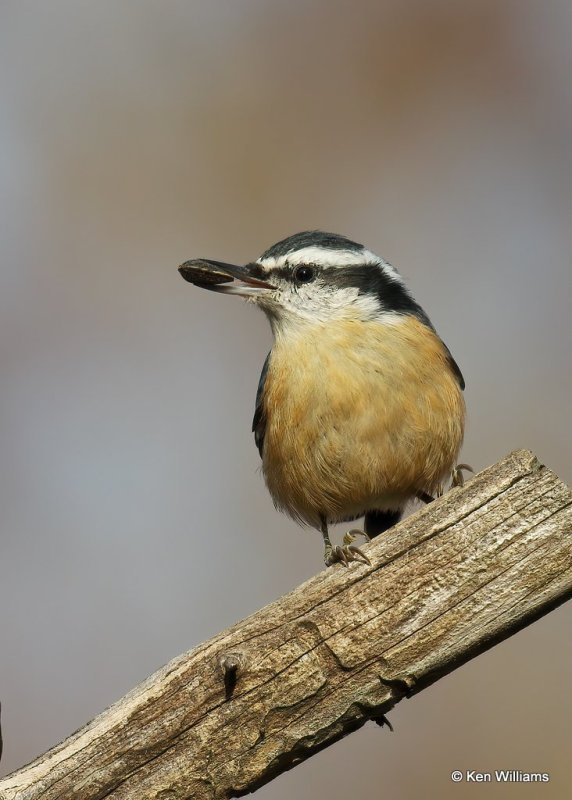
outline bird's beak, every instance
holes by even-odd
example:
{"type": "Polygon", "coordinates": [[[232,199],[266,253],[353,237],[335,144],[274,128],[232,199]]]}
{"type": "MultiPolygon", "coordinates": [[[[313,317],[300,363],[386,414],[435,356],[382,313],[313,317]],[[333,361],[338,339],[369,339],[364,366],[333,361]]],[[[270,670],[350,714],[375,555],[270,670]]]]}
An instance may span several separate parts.
{"type": "Polygon", "coordinates": [[[249,264],[245,266],[238,266],[212,260],[202,259],[195,259],[183,263],[179,268],[179,272],[185,280],[201,288],[224,293],[241,295],[247,297],[252,297],[272,291],[275,287],[265,281],[261,280],[253,275],[253,270],[260,267],[256,264],[249,264]]]}

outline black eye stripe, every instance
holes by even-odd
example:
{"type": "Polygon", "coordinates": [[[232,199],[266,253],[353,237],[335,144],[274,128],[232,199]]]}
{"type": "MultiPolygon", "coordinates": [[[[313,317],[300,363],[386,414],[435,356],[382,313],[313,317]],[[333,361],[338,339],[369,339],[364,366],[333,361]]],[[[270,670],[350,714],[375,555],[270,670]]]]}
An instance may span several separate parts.
{"type": "Polygon", "coordinates": [[[280,267],[264,267],[258,264],[258,269],[252,269],[252,276],[271,281],[273,277],[288,281],[293,281],[302,283],[305,281],[299,281],[296,277],[297,270],[304,268],[310,268],[314,273],[315,278],[319,269],[315,264],[303,264],[294,266],[287,264],[280,267]]]}

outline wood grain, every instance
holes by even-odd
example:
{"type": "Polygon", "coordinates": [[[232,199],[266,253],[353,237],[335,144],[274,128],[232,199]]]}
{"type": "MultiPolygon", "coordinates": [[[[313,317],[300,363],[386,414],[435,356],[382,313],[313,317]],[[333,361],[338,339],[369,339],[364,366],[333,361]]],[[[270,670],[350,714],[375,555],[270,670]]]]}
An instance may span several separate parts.
{"type": "Polygon", "coordinates": [[[231,798],[244,795],[372,719],[379,721],[404,696],[413,694],[554,608],[572,595],[572,492],[528,451],[517,451],[398,525],[365,549],[373,566],[353,564],[329,569],[237,625],[177,658],[55,748],[0,782],[1,800],[134,798],[164,800],[231,798]]]}

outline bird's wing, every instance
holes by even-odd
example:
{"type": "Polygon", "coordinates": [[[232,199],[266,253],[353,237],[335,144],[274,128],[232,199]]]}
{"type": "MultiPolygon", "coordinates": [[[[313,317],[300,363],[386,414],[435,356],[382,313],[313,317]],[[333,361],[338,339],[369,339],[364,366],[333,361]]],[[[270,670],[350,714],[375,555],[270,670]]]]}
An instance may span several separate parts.
{"type": "Polygon", "coordinates": [[[265,382],[268,370],[271,352],[269,352],[264,362],[258,385],[256,397],[256,403],[252,426],[252,430],[254,433],[255,442],[261,457],[262,457],[263,448],[266,425],[266,417],[263,405],[263,397],[265,382]]]}
{"type": "Polygon", "coordinates": [[[421,322],[429,328],[439,339],[444,348],[448,363],[451,370],[458,382],[461,389],[465,390],[465,381],[460,369],[447,346],[438,334],[434,326],[425,311],[414,301],[412,297],[409,297],[413,315],[421,322]]]}
{"type": "Polygon", "coordinates": [[[438,334],[434,326],[429,318],[422,308],[414,301],[415,309],[414,314],[418,319],[435,333],[444,348],[448,363],[451,370],[458,382],[461,390],[465,390],[465,381],[460,369],[447,346],[438,334]]]}
{"type": "Polygon", "coordinates": [[[463,391],[465,388],[465,381],[462,373],[459,367],[445,343],[441,340],[446,353],[449,365],[461,388],[463,391]]]}

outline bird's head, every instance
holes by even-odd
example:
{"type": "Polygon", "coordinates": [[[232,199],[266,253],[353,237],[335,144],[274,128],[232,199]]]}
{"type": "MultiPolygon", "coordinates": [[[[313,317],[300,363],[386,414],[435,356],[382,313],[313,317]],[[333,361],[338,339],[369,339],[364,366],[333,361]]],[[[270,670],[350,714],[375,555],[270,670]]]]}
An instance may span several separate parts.
{"type": "Polygon", "coordinates": [[[184,278],[197,286],[222,293],[239,295],[261,307],[268,316],[274,332],[278,335],[303,328],[312,323],[322,323],[339,319],[369,320],[385,315],[412,313],[418,315],[421,310],[409,294],[399,273],[388,263],[360,244],[340,235],[318,231],[309,231],[293,235],[270,247],[254,262],[239,266],[203,259],[188,260],[178,269],[184,278]]]}

